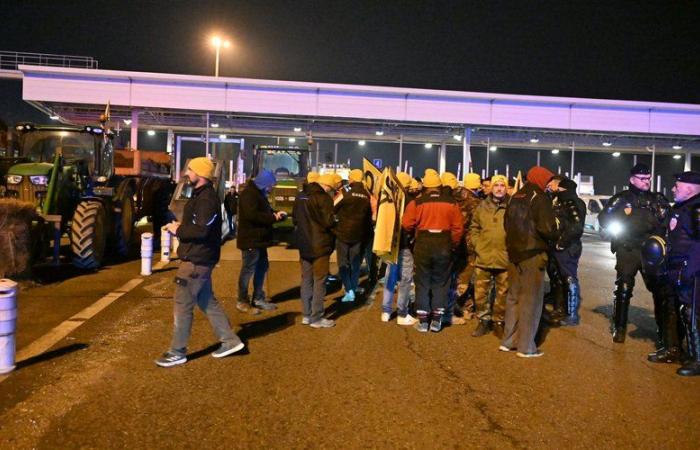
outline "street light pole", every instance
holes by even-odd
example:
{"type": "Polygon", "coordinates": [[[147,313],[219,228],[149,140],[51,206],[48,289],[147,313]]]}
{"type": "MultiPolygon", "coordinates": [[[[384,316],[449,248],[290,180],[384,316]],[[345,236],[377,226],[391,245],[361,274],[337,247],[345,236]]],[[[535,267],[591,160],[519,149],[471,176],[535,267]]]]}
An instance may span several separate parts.
{"type": "Polygon", "coordinates": [[[215,48],[215,77],[219,77],[220,53],[221,47],[227,48],[230,46],[230,42],[217,36],[212,38],[212,43],[215,48]]]}

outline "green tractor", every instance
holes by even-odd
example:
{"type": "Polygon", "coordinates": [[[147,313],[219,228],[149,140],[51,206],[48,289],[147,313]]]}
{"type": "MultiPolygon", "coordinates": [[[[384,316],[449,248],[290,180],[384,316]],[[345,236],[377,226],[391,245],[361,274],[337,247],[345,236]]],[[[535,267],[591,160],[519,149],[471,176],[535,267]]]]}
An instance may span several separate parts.
{"type": "Polygon", "coordinates": [[[54,248],[58,250],[58,241],[65,232],[69,236],[73,265],[89,270],[99,268],[109,254],[127,255],[135,223],[144,216],[150,217],[156,234],[167,219],[167,209],[173,185],[170,180],[169,165],[155,154],[153,158],[146,157],[144,152],[128,150],[113,150],[113,132],[103,126],[45,126],[29,124],[20,124],[15,128],[19,131],[21,155],[27,162],[12,165],[5,176],[4,196],[34,204],[41,218],[37,224],[35,257],[43,256],[50,240],[54,240],[54,248]],[[115,167],[115,155],[122,163],[127,162],[127,167],[115,167]]]}
{"type": "Polygon", "coordinates": [[[296,197],[306,179],[310,166],[310,153],[308,149],[304,149],[294,146],[279,146],[261,145],[253,148],[253,164],[252,177],[256,176],[261,170],[266,169],[274,173],[278,182],[268,198],[273,209],[286,212],[289,216],[284,220],[273,225],[281,231],[287,231],[293,229],[291,214],[296,197]]]}

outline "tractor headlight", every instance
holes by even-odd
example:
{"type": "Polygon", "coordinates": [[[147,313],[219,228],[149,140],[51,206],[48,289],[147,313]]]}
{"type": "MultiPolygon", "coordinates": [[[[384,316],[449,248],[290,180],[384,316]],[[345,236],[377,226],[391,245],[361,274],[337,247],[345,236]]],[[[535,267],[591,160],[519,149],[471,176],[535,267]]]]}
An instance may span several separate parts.
{"type": "Polygon", "coordinates": [[[616,237],[621,234],[624,228],[622,224],[619,222],[611,222],[607,228],[607,230],[611,235],[616,237]]]}
{"type": "Polygon", "coordinates": [[[30,176],[30,180],[34,185],[41,186],[46,186],[48,183],[48,176],[46,175],[41,175],[39,176],[30,176]]]}
{"type": "Polygon", "coordinates": [[[6,178],[7,183],[10,184],[20,184],[22,180],[23,177],[20,175],[7,175],[6,178]]]}

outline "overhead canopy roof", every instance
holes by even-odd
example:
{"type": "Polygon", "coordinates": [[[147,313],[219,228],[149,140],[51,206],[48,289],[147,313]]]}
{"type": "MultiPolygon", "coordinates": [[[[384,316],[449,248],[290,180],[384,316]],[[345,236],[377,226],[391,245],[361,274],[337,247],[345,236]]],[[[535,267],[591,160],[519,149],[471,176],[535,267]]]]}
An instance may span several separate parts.
{"type": "Polygon", "coordinates": [[[362,139],[394,142],[402,135],[405,142],[427,142],[460,145],[452,136],[463,134],[466,126],[472,130],[472,145],[489,142],[503,147],[564,148],[574,142],[577,150],[612,151],[601,144],[610,141],[616,150],[640,151],[653,144],[659,152],[678,152],[671,147],[681,145],[684,150],[700,151],[700,105],[482,93],[368,86],[199,76],[19,65],[23,78],[23,98],[45,112],[58,114],[64,122],[93,123],[109,100],[113,120],[130,119],[132,110],[140,110],[139,128],[171,128],[182,131],[201,132],[206,126],[206,112],[210,113],[210,123],[217,123],[222,132],[246,135],[301,136],[310,131],[315,138],[362,139]]]}

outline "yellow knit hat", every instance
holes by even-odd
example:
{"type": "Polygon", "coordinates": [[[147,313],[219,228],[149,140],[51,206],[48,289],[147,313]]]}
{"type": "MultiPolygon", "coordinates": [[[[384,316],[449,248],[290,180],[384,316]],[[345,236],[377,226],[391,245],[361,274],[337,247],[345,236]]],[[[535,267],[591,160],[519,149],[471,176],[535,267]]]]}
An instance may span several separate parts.
{"type": "Polygon", "coordinates": [[[468,173],[465,175],[464,182],[464,186],[468,189],[479,189],[481,186],[481,179],[479,175],[475,173],[468,173]]]}
{"type": "Polygon", "coordinates": [[[187,167],[191,170],[197,175],[201,177],[205,178],[209,180],[213,180],[215,168],[213,162],[209,159],[205,157],[199,157],[191,159],[187,167]]]}
{"type": "Polygon", "coordinates": [[[335,174],[333,173],[325,173],[327,174],[320,175],[317,181],[317,183],[331,187],[335,187],[336,183],[335,179],[336,179],[335,174]]]}
{"type": "Polygon", "coordinates": [[[493,185],[497,183],[503,183],[507,188],[508,186],[508,180],[506,176],[502,175],[495,175],[491,177],[491,184],[493,185]]]}
{"type": "Polygon", "coordinates": [[[317,182],[320,176],[321,175],[317,172],[312,172],[314,171],[307,173],[307,183],[310,183],[317,182]]]}
{"type": "Polygon", "coordinates": [[[444,172],[441,177],[442,184],[451,188],[454,189],[458,186],[458,181],[456,177],[453,173],[449,172],[444,172]]]}
{"type": "Polygon", "coordinates": [[[408,173],[404,172],[399,172],[396,176],[398,180],[404,188],[408,189],[410,185],[412,178],[408,173]]]}
{"type": "Polygon", "coordinates": [[[349,176],[348,178],[350,182],[360,182],[363,180],[364,174],[362,170],[360,169],[354,169],[350,171],[349,176]]]}
{"type": "Polygon", "coordinates": [[[433,169],[426,169],[422,182],[425,188],[433,188],[440,187],[442,184],[439,174],[433,169]]]}

